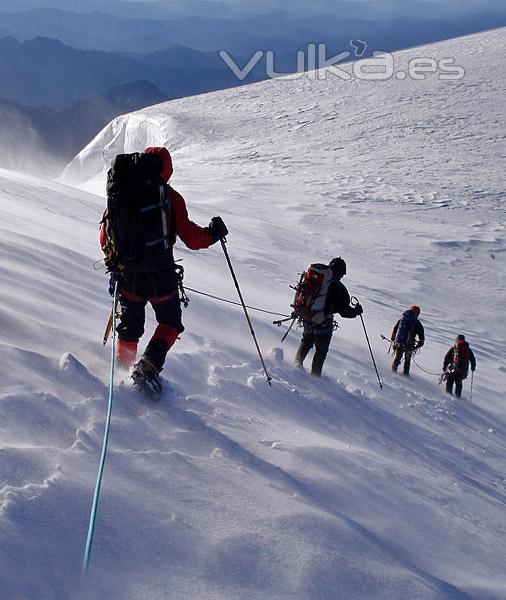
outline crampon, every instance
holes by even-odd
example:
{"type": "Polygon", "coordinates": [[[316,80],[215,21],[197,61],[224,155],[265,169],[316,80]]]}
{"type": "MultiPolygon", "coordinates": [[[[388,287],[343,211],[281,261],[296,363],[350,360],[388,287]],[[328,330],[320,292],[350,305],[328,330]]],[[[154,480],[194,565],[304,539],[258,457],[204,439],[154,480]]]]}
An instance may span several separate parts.
{"type": "Polygon", "coordinates": [[[148,358],[144,357],[134,366],[131,376],[134,385],[148,395],[155,396],[161,392],[162,386],[159,374],[156,368],[148,358]]]}

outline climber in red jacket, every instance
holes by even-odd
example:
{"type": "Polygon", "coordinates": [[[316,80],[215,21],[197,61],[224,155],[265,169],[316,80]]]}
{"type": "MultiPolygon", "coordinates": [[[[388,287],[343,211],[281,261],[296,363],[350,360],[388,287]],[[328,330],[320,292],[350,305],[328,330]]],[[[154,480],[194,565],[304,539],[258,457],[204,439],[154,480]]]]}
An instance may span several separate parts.
{"type": "Polygon", "coordinates": [[[184,198],[168,184],[173,171],[172,160],[167,148],[147,148],[144,153],[117,156],[108,174],[107,190],[108,204],[100,230],[100,241],[113,282],[117,281],[122,320],[118,326],[117,359],[119,365],[128,369],[135,363],[138,343],[144,331],[146,305],[149,301],[154,310],[158,325],[140,360],[134,367],[131,378],[142,386],[158,392],[161,386],[159,376],[168,352],[183,329],[177,277],[172,248],[178,236],[188,248],[195,250],[207,248],[229,233],[221,217],[214,217],[208,227],[201,227],[189,220],[184,198]]]}

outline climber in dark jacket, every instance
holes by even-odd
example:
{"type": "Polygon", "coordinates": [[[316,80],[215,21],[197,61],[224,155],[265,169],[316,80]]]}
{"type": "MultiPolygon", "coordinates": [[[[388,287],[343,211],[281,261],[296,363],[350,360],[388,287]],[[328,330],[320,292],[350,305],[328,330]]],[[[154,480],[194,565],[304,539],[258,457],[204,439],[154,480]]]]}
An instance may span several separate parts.
{"type": "Polygon", "coordinates": [[[454,345],[449,349],[444,358],[443,366],[444,376],[446,383],[446,391],[452,395],[453,385],[455,385],[455,397],[460,398],[462,393],[463,381],[468,376],[469,366],[471,366],[471,371],[474,372],[476,368],[476,359],[464,335],[460,334],[457,337],[454,345]]]}
{"type": "Polygon", "coordinates": [[[337,313],[344,318],[354,318],[364,313],[361,304],[350,306],[350,294],[340,279],[346,274],[346,263],[341,257],[332,259],[328,266],[332,269],[333,278],[328,291],[324,311],[326,318],[321,324],[316,325],[310,321],[303,321],[304,332],[295,359],[295,365],[302,367],[304,360],[312,348],[315,347],[315,352],[312,362],[311,373],[316,376],[321,376],[322,368],[328,352],[333,332],[333,315],[337,313]]]}
{"type": "Polygon", "coordinates": [[[418,318],[422,309],[413,304],[408,310],[404,312],[402,317],[396,324],[393,329],[391,336],[391,340],[393,343],[394,353],[394,360],[392,364],[392,370],[396,372],[404,355],[404,364],[403,371],[404,375],[409,375],[411,359],[413,353],[417,348],[421,348],[425,342],[425,335],[423,326],[418,318]]]}

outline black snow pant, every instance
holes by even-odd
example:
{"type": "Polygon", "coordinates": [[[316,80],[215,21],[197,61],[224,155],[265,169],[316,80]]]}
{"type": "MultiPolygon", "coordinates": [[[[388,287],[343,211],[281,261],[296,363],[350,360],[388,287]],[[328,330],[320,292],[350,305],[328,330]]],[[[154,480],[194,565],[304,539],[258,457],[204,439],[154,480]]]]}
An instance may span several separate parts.
{"type": "Polygon", "coordinates": [[[392,364],[392,370],[396,372],[404,356],[404,362],[403,371],[405,375],[409,375],[412,355],[414,348],[412,347],[407,347],[403,344],[397,344],[394,348],[395,355],[394,356],[394,360],[392,364]]]}
{"type": "Polygon", "coordinates": [[[310,326],[304,325],[304,333],[300,344],[296,354],[295,361],[296,365],[302,366],[305,358],[313,347],[315,347],[315,352],[312,363],[311,373],[316,376],[321,376],[323,365],[326,358],[331,341],[333,332],[332,327],[327,327],[320,329],[310,326]]]}
{"type": "Polygon", "coordinates": [[[446,391],[451,395],[453,391],[453,387],[455,384],[455,395],[457,398],[461,398],[463,387],[463,379],[466,378],[457,373],[448,373],[446,380],[446,391]]]}
{"type": "Polygon", "coordinates": [[[162,368],[168,351],[184,328],[182,324],[182,312],[177,288],[174,284],[172,272],[166,271],[152,274],[145,273],[128,276],[123,279],[119,295],[121,310],[121,321],[117,327],[118,337],[126,342],[138,342],[144,333],[145,319],[145,308],[149,300],[153,308],[158,325],[145,350],[144,354],[160,372],[162,368]]]}

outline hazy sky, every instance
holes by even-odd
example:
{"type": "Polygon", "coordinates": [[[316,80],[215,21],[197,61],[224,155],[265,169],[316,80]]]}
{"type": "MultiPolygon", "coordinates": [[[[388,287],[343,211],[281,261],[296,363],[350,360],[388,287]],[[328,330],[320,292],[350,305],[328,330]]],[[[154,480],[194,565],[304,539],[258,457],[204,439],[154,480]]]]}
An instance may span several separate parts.
{"type": "MultiPolygon", "coordinates": [[[[370,14],[386,16],[397,16],[409,14],[429,16],[447,16],[451,14],[464,14],[478,11],[485,12],[495,8],[506,12],[506,0],[338,0],[196,0],[160,0],[169,10],[171,4],[178,6],[178,13],[182,10],[189,14],[199,14],[199,10],[209,15],[215,9],[216,15],[220,16],[227,12],[238,16],[242,14],[255,14],[276,10],[299,13],[309,12],[314,13],[348,13],[370,14]]],[[[97,4],[101,10],[107,10],[107,6],[117,5],[116,0],[14,0],[0,0],[0,9],[13,12],[31,7],[48,6],[70,10],[74,8],[80,11],[96,10],[97,4]]],[[[156,4],[153,0],[128,0],[131,5],[156,4]]]]}

